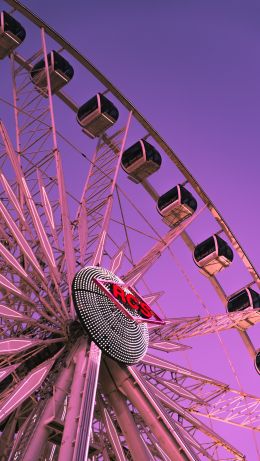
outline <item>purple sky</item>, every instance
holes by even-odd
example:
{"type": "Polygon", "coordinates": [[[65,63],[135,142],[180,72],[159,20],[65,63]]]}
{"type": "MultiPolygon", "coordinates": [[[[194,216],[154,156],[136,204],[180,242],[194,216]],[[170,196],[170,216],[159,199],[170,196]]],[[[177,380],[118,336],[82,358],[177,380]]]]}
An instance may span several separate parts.
{"type": "Polygon", "coordinates": [[[255,245],[258,240],[259,218],[256,207],[259,152],[260,93],[259,88],[260,67],[259,58],[259,30],[260,6],[258,1],[223,0],[213,1],[138,1],[99,0],[90,3],[76,0],[72,11],[70,2],[45,0],[45,2],[24,1],[25,5],[32,9],[84,54],[114,83],[153,125],[175,150],[221,211],[255,264],[259,266],[259,246],[255,245]]]}
{"type": "MultiPolygon", "coordinates": [[[[39,2],[28,0],[23,2],[85,55],[108,77],[151,123],[174,149],[222,213],[254,264],[259,271],[259,189],[257,182],[259,173],[260,71],[259,48],[259,35],[260,5],[258,1],[224,0],[213,1],[205,0],[155,0],[129,1],[107,0],[65,2],[60,0],[39,2]]],[[[190,358],[193,368],[236,386],[227,364],[223,365],[224,353],[205,354],[205,341],[197,339],[186,342],[194,346],[190,358]]],[[[254,393],[259,392],[259,380],[243,347],[232,332],[222,336],[229,348],[244,389],[254,393]]],[[[221,429],[223,436],[247,455],[249,461],[257,461],[252,438],[245,430],[245,436],[238,429],[227,426],[221,429]]],[[[237,279],[241,284],[250,281],[234,272],[229,275],[225,287],[229,295],[238,288],[237,279]]],[[[82,103],[93,95],[83,83],[78,87],[71,85],[73,97],[82,103]]],[[[166,171],[156,182],[159,191],[163,192],[177,181],[166,171]]],[[[256,348],[260,347],[257,336],[259,329],[255,328],[251,335],[256,348]]],[[[202,239],[207,237],[205,229],[199,228],[193,232],[202,239]]],[[[175,315],[180,317],[182,313],[178,308],[182,300],[178,298],[175,315]]],[[[215,301],[210,292],[205,294],[213,306],[215,301]]],[[[193,301],[182,299],[184,307],[193,301]]],[[[215,337],[212,342],[214,348],[218,341],[215,337]]],[[[196,315],[196,306],[189,314],[196,315]]],[[[178,254],[181,258],[181,249],[177,248],[178,254]]],[[[202,290],[207,286],[203,280],[202,290]]],[[[183,292],[176,295],[183,298],[183,292]]],[[[224,278],[221,273],[221,283],[224,278]]]]}

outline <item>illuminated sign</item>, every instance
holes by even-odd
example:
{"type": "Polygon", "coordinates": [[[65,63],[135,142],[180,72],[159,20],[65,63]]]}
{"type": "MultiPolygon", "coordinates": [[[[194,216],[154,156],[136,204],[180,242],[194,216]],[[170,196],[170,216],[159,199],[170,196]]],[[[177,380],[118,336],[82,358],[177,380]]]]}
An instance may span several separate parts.
{"type": "Polygon", "coordinates": [[[151,309],[134,289],[125,286],[123,281],[109,270],[101,267],[90,266],[84,268],[78,272],[74,278],[72,285],[72,292],[75,309],[80,322],[90,337],[104,353],[108,355],[117,361],[126,365],[132,365],[139,362],[146,353],[149,342],[149,337],[147,324],[150,322],[158,323],[162,323],[160,319],[156,317],[151,309]]]}
{"type": "Polygon", "coordinates": [[[139,299],[131,293],[126,293],[119,285],[115,284],[111,284],[111,286],[112,292],[114,297],[122,303],[125,307],[129,307],[134,310],[137,310],[143,317],[148,319],[152,317],[153,313],[150,307],[144,302],[139,299]]]}
{"type": "Polygon", "coordinates": [[[160,318],[133,288],[126,285],[121,281],[118,284],[111,280],[104,280],[96,278],[95,277],[94,281],[97,285],[115,304],[125,315],[138,323],[144,322],[158,324],[164,324],[165,322],[160,319],[160,318]]]}

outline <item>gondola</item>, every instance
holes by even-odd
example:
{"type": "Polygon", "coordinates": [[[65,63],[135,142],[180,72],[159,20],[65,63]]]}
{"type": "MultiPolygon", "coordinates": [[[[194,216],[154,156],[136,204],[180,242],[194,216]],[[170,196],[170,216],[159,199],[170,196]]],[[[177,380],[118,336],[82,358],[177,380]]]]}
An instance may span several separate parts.
{"type": "Polygon", "coordinates": [[[123,152],[121,163],[121,165],[124,170],[129,176],[132,179],[137,182],[141,182],[142,181],[154,173],[160,168],[162,160],[161,156],[154,146],[153,146],[145,140],[141,139],[136,143],[123,152]]]}
{"type": "Polygon", "coordinates": [[[8,55],[23,42],[26,36],[26,32],[22,25],[13,17],[3,10],[0,14],[0,59],[4,58],[8,55]]]}
{"type": "MultiPolygon", "coordinates": [[[[53,50],[47,56],[49,70],[51,90],[53,94],[58,91],[69,82],[72,78],[74,74],[73,67],[69,63],[62,55],[57,52],[53,50]]],[[[32,80],[36,87],[42,90],[47,91],[47,79],[45,67],[45,62],[44,58],[37,63],[33,66],[30,72],[32,80]]]]}
{"type": "Polygon", "coordinates": [[[159,213],[163,218],[163,219],[169,226],[173,227],[177,225],[184,220],[190,216],[196,211],[197,207],[197,201],[189,191],[182,185],[178,184],[160,197],[157,203],[157,209],[159,213]]]}
{"type": "Polygon", "coordinates": [[[196,246],[193,253],[193,258],[195,263],[205,275],[211,276],[217,273],[230,265],[233,259],[233,252],[227,243],[219,235],[215,234],[210,237],[196,246]]]}
{"type": "Polygon", "coordinates": [[[92,138],[98,137],[109,128],[116,122],[119,116],[119,112],[112,102],[103,95],[98,93],[79,108],[77,115],[77,120],[80,125],[85,133],[92,138]]]}

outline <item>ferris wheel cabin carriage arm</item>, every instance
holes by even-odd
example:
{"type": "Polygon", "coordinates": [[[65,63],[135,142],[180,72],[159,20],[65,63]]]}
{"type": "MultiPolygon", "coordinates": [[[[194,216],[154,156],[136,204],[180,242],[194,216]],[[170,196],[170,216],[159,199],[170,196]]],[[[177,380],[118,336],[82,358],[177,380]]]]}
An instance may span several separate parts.
{"type": "MultiPolygon", "coordinates": [[[[217,209],[196,180],[184,165],[164,139],[160,135],[132,104],[97,68],[76,49],[72,45],[37,16],[24,6],[18,0],[3,0],[27,18],[37,26],[44,29],[47,34],[58,43],[81,64],[95,76],[121,103],[125,108],[131,111],[135,118],[158,144],[166,154],[181,172],[205,204],[219,225],[230,241],[245,265],[252,278],[260,289],[260,276],[233,233],[217,209]]],[[[148,181],[144,181],[143,185],[153,198],[157,199],[156,193],[150,186],[148,181]]],[[[191,247],[193,242],[185,232],[184,239],[187,245],[191,247]]],[[[66,103],[66,98],[61,92],[58,96],[66,103]]],[[[67,102],[71,109],[77,110],[69,100],[67,102]]]]}

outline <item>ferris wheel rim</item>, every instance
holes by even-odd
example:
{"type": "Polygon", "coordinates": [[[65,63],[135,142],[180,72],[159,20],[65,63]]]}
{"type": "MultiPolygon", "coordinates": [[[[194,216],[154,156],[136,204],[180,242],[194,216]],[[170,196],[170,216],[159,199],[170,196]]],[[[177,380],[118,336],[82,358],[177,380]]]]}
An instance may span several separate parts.
{"type": "MultiPolygon", "coordinates": [[[[138,374],[135,374],[135,378],[136,376],[138,380],[139,379],[139,380],[142,385],[142,380],[140,379],[138,378],[138,374]]],[[[147,396],[149,396],[149,393],[147,393],[147,396]]],[[[150,187],[148,186],[147,186],[148,188],[150,187]]],[[[152,191],[151,190],[151,192],[152,192],[152,191]]],[[[130,381],[130,380],[129,379],[129,381],[130,381]]],[[[164,416],[165,416],[165,415],[164,414],[164,416]]],[[[166,422],[167,422],[167,421],[166,420],[166,422]]],[[[240,459],[240,458],[239,457],[239,459],[240,459]]]]}
{"type": "MultiPolygon", "coordinates": [[[[214,218],[232,243],[254,281],[260,288],[260,276],[250,259],[221,214],[200,185],[178,157],[176,153],[145,118],[127,98],[106,78],[104,74],[57,32],[30,10],[17,0],[3,0],[22,14],[39,27],[44,29],[47,34],[56,41],[81,64],[95,76],[122,104],[127,110],[132,112],[132,116],[143,126],[164,151],[182,173],[200,197],[214,218]]],[[[62,92],[57,93],[72,110],[76,111],[77,109],[71,101],[67,101],[62,92]]],[[[153,193],[148,181],[144,181],[143,185],[151,196],[153,193]]]]}

